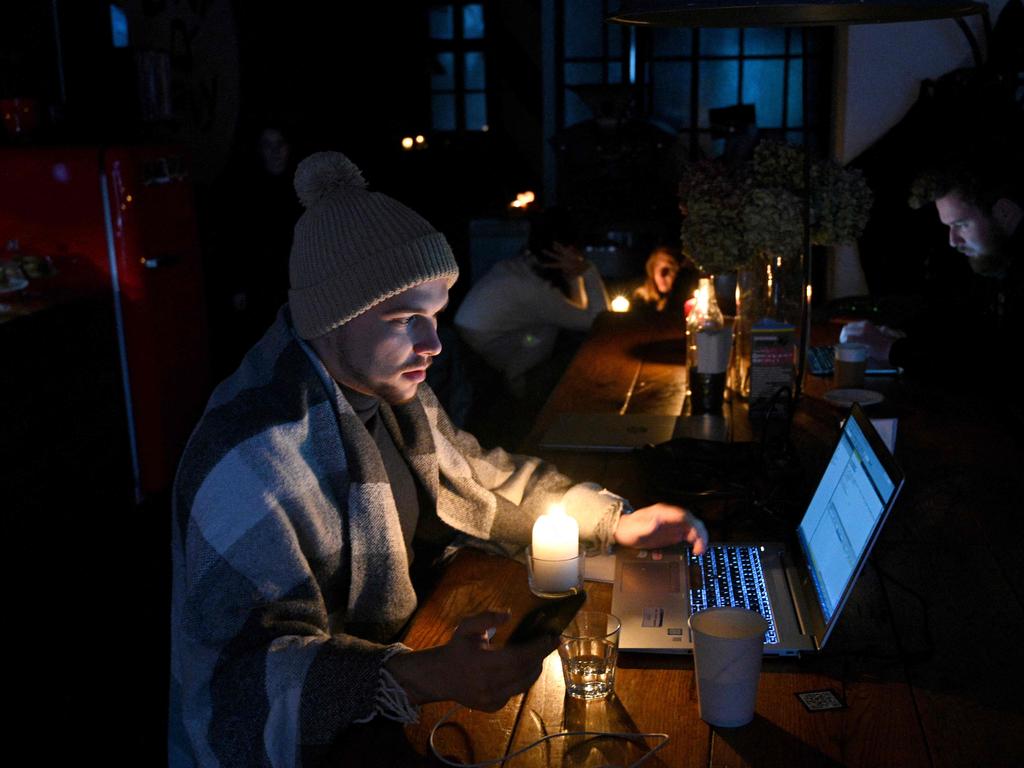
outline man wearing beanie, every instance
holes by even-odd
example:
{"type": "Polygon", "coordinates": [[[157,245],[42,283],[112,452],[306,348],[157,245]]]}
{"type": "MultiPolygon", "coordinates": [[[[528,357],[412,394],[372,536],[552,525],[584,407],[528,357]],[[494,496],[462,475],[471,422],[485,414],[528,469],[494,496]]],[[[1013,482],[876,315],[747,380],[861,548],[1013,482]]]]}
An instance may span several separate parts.
{"type": "Polygon", "coordinates": [[[455,428],[424,381],[430,362],[441,351],[436,322],[459,271],[446,239],[416,213],[383,194],[368,190],[359,169],[339,152],[310,155],[297,169],[294,186],[306,210],[296,225],[290,261],[290,300],[236,372],[217,387],[182,457],[174,488],[171,673],[169,753],[171,765],[298,765],[314,761],[345,728],[380,716],[402,722],[416,719],[418,704],[445,699],[493,712],[533,683],[554,643],[549,639],[496,650],[481,642],[482,632],[507,618],[492,612],[466,618],[446,645],[414,652],[394,640],[417,606],[417,590],[443,553],[470,543],[514,554],[528,543],[534,520],[554,502],[562,502],[591,547],[661,546],[687,539],[699,553],[707,541],[702,523],[679,508],[660,504],[631,513],[624,499],[591,483],[576,484],[539,459],[482,450],[475,438],[455,428]]]}

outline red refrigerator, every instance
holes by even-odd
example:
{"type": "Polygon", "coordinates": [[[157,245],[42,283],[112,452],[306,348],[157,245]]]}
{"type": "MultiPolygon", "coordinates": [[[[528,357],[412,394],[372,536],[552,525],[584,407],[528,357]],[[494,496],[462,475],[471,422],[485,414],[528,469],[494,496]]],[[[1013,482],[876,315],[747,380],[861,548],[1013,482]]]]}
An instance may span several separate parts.
{"type": "Polygon", "coordinates": [[[44,257],[52,263],[53,278],[35,281],[23,292],[1,296],[12,316],[45,311],[47,302],[74,299],[75,295],[101,295],[110,302],[109,332],[113,337],[119,361],[119,392],[127,419],[120,427],[128,444],[135,501],[169,489],[181,450],[202,409],[209,390],[209,358],[200,248],[188,154],[176,146],[0,147],[0,248],[5,244],[8,264],[19,253],[44,257]]]}

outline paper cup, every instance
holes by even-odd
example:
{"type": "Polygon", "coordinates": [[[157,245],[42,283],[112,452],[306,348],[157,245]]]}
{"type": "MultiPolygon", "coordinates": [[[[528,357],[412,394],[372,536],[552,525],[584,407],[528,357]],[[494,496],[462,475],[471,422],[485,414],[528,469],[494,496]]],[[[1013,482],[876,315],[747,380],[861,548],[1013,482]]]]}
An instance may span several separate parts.
{"type": "Polygon", "coordinates": [[[834,346],[834,357],[835,387],[840,388],[857,388],[863,386],[868,352],[867,346],[859,343],[841,343],[834,346]]]}
{"type": "Polygon", "coordinates": [[[700,717],[712,726],[733,727],[745,725],[753,719],[763,650],[764,635],[768,628],[767,622],[756,612],[741,608],[711,608],[692,615],[688,622],[693,635],[695,667],[700,717]]]}

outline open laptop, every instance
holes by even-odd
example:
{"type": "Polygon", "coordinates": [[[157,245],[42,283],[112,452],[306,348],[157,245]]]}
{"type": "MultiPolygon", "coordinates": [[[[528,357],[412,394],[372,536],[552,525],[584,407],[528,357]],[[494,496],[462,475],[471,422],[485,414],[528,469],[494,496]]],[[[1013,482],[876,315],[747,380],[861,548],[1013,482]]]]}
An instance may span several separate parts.
{"type": "Polygon", "coordinates": [[[688,654],[693,646],[688,625],[690,613],[717,605],[738,605],[757,610],[769,623],[764,649],[766,654],[791,655],[822,649],[830,635],[904,482],[903,474],[860,406],[855,404],[845,422],[832,455],[790,543],[772,542],[713,544],[706,553],[696,558],[688,550],[620,550],[616,555],[612,612],[621,619],[620,650],[688,654]]]}

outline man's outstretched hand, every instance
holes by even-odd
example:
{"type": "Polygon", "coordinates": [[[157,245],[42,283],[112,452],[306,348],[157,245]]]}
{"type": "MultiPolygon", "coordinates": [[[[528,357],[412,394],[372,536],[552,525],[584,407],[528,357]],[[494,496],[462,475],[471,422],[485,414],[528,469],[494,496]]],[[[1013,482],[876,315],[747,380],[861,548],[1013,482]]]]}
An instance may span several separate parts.
{"type": "Polygon", "coordinates": [[[708,536],[706,528],[701,520],[681,507],[663,503],[658,503],[637,510],[631,514],[620,516],[615,532],[615,540],[619,545],[636,548],[654,548],[670,546],[686,540],[692,547],[694,554],[700,554],[707,548],[708,536]]]}

